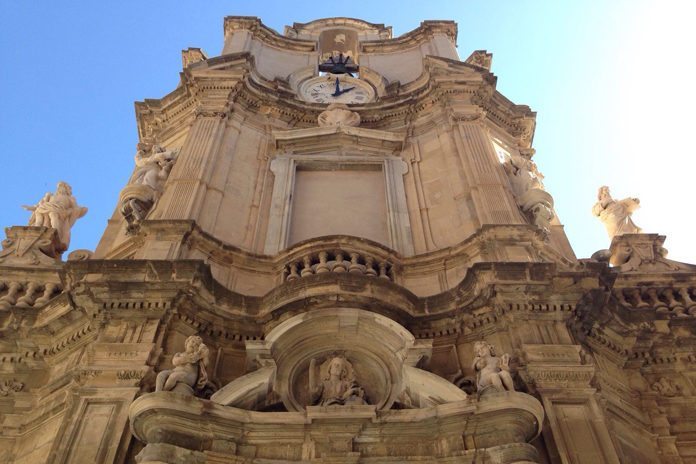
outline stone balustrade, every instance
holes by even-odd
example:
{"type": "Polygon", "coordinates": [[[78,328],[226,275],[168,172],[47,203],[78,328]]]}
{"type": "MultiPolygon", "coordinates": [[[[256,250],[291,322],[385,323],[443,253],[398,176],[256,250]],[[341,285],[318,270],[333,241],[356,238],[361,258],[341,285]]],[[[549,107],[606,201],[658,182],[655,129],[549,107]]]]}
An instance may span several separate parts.
{"type": "Polygon", "coordinates": [[[16,281],[0,281],[0,310],[7,309],[13,306],[26,308],[33,307],[39,307],[45,304],[62,291],[62,286],[57,283],[21,282],[16,281]]]}
{"type": "Polygon", "coordinates": [[[684,287],[680,288],[636,287],[632,288],[616,289],[614,293],[619,303],[626,307],[638,309],[649,308],[653,308],[659,313],[671,314],[678,317],[696,316],[696,289],[684,287]]]}
{"type": "Polygon", "coordinates": [[[393,265],[384,258],[377,257],[365,252],[351,251],[340,249],[332,249],[306,253],[298,259],[294,259],[283,268],[283,280],[288,282],[311,275],[327,273],[348,273],[381,278],[393,281],[393,265]]]}

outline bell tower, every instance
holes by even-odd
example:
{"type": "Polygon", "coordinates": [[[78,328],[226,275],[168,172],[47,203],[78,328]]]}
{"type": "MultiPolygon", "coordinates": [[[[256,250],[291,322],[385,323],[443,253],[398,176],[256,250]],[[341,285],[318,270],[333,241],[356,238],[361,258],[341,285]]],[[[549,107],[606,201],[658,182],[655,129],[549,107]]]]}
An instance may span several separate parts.
{"type": "Polygon", "coordinates": [[[497,92],[491,54],[482,49],[460,57],[457,51],[457,25],[451,21],[424,21],[414,30],[394,38],[390,27],[351,18],[327,18],[288,26],[281,35],[254,17],[225,17],[222,55],[211,57],[197,47],[182,51],[181,83],[166,96],[135,103],[139,139],[131,178],[123,187],[96,251],[78,250],[63,258],[72,224],[86,213],[64,182],[30,209],[30,227],[9,227],[0,256],[0,461],[12,463],[334,463],[391,462],[552,463],[687,462],[696,452],[693,436],[693,338],[696,310],[696,266],[667,260],[662,236],[644,233],[629,219],[638,199],[614,200],[604,186],[593,210],[614,237],[610,248],[581,261],[574,256],[534,158],[535,112],[497,92]]]}

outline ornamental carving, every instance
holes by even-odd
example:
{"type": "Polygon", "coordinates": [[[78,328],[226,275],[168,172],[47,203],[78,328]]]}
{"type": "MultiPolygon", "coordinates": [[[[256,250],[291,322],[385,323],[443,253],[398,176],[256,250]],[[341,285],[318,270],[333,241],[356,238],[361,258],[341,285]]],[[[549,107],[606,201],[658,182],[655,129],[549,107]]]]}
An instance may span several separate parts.
{"type": "Polygon", "coordinates": [[[668,250],[662,246],[666,237],[655,234],[629,234],[616,236],[612,241],[609,252],[610,256],[609,261],[611,265],[619,268],[621,272],[663,272],[692,271],[696,270],[696,266],[667,259],[668,250]]]}
{"type": "Polygon", "coordinates": [[[203,390],[208,382],[207,368],[208,362],[209,350],[202,340],[199,336],[194,335],[187,338],[185,342],[185,351],[176,353],[172,359],[173,369],[161,371],[157,376],[156,381],[156,391],[172,391],[188,395],[201,394],[203,390]]]}
{"type": "Polygon", "coordinates": [[[320,127],[341,126],[358,127],[361,121],[360,115],[356,112],[349,110],[347,105],[338,103],[335,103],[328,105],[327,109],[318,115],[318,124],[320,127]]]}
{"type": "Polygon", "coordinates": [[[0,396],[7,396],[11,393],[14,393],[22,391],[24,387],[24,383],[20,382],[16,380],[12,379],[13,380],[5,380],[0,383],[0,396]]]}
{"type": "Polygon", "coordinates": [[[119,200],[121,213],[128,223],[128,231],[132,233],[146,217],[152,209],[164,190],[164,186],[171,170],[175,164],[179,150],[168,150],[156,144],[150,147],[146,144],[139,143],[135,158],[136,168],[129,184],[121,191],[119,200]]]}
{"type": "Polygon", "coordinates": [[[474,350],[475,356],[473,364],[473,368],[477,374],[477,390],[480,395],[486,390],[501,391],[515,391],[509,365],[510,359],[510,355],[506,353],[499,357],[495,355],[495,350],[493,346],[487,342],[483,341],[479,341],[474,344],[474,350]]]}
{"type": "Polygon", "coordinates": [[[544,177],[539,171],[532,159],[535,150],[520,150],[520,155],[512,155],[505,161],[503,165],[507,174],[517,203],[520,208],[528,217],[532,224],[540,228],[547,237],[550,232],[551,222],[555,217],[553,209],[554,203],[552,196],[544,190],[542,181],[544,177]]]}
{"type": "Polygon", "coordinates": [[[356,381],[352,365],[344,356],[334,355],[324,362],[319,370],[322,374],[318,381],[316,377],[317,372],[316,359],[310,360],[309,375],[309,386],[311,405],[330,406],[359,405],[368,404],[364,390],[356,381]]]}
{"type": "Polygon", "coordinates": [[[6,237],[2,242],[2,249],[0,252],[0,262],[4,265],[44,265],[49,266],[59,264],[60,253],[57,251],[60,247],[56,230],[44,227],[32,227],[15,226],[5,229],[6,237]]]}
{"type": "Polygon", "coordinates": [[[660,379],[652,384],[651,389],[656,392],[663,396],[670,397],[674,397],[681,394],[682,389],[680,385],[679,385],[671,379],[666,377],[661,377],[660,379]]]}

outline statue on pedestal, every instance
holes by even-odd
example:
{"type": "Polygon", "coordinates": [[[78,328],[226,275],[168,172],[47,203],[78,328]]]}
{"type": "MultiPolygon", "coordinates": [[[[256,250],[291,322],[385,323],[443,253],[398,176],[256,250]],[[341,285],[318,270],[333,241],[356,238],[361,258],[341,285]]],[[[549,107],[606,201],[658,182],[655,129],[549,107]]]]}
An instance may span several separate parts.
{"type": "Polygon", "coordinates": [[[487,342],[483,341],[478,341],[474,345],[475,358],[473,364],[473,368],[477,374],[477,391],[481,394],[485,389],[492,388],[499,391],[515,391],[512,377],[509,371],[509,366],[510,356],[507,354],[497,357],[493,346],[487,342]]]}
{"type": "Polygon", "coordinates": [[[29,222],[29,226],[48,227],[55,229],[58,235],[59,245],[56,250],[59,254],[68,249],[70,241],[70,236],[71,228],[78,219],[84,216],[87,212],[87,208],[78,206],[76,199],[72,194],[72,190],[69,184],[61,181],[57,185],[55,194],[46,193],[36,205],[30,206],[24,205],[23,208],[32,212],[29,222]]]}
{"type": "Polygon", "coordinates": [[[631,216],[633,212],[639,208],[639,198],[628,198],[617,201],[612,198],[609,191],[609,187],[603,185],[598,192],[598,200],[593,207],[592,211],[604,224],[608,234],[611,240],[617,235],[630,234],[636,234],[641,233],[641,229],[632,221],[631,216]]]}
{"type": "Polygon", "coordinates": [[[528,215],[532,223],[543,231],[546,236],[550,235],[551,222],[555,217],[553,210],[553,198],[544,189],[542,181],[544,177],[538,170],[537,166],[531,158],[534,150],[527,150],[525,155],[512,155],[503,165],[507,173],[517,203],[521,210],[528,215]]]}
{"type": "Polygon", "coordinates": [[[129,184],[120,193],[120,211],[128,223],[130,231],[143,221],[163,192],[164,186],[178,155],[178,150],[167,150],[159,145],[154,145],[149,150],[145,144],[139,143],[135,158],[136,169],[129,184]]]}
{"type": "Polygon", "coordinates": [[[316,359],[310,360],[309,375],[309,387],[312,405],[329,406],[354,405],[363,405],[368,404],[366,400],[364,391],[357,383],[354,379],[352,367],[348,361],[342,356],[333,356],[326,364],[326,374],[320,382],[316,382],[316,359]]]}
{"type": "Polygon", "coordinates": [[[157,376],[155,391],[173,391],[192,395],[205,387],[208,380],[206,368],[208,363],[208,357],[209,351],[207,347],[199,336],[194,335],[188,337],[185,342],[185,352],[176,353],[172,359],[173,369],[161,371],[157,376]]]}

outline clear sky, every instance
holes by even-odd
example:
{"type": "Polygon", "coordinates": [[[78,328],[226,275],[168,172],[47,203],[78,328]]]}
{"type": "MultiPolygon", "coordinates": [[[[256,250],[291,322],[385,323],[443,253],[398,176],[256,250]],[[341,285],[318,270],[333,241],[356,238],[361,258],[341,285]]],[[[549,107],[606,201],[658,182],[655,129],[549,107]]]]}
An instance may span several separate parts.
{"type": "Polygon", "coordinates": [[[646,232],[664,233],[671,258],[696,263],[696,247],[691,235],[696,228],[696,215],[691,211],[696,169],[696,150],[693,139],[696,101],[696,2],[622,0],[378,1],[130,1],[0,1],[0,43],[4,52],[0,73],[0,161],[2,168],[0,226],[25,225],[30,215],[19,206],[36,203],[46,191],[54,191],[57,180],[69,181],[79,202],[90,210],[74,227],[71,248],[94,249],[116,205],[118,194],[132,171],[137,137],[133,101],[162,97],[176,88],[181,68],[180,49],[202,47],[211,57],[220,54],[223,39],[222,24],[225,15],[253,15],[280,32],[286,24],[334,16],[348,16],[393,26],[394,36],[410,31],[426,19],[453,19],[459,24],[458,51],[463,60],[474,50],[485,49],[493,53],[492,71],[498,76],[498,90],[515,103],[528,105],[538,112],[535,141],[536,161],[578,257],[586,257],[610,244],[602,225],[590,212],[599,185],[609,185],[615,198],[639,196],[642,207],[633,218],[646,232]]]}

